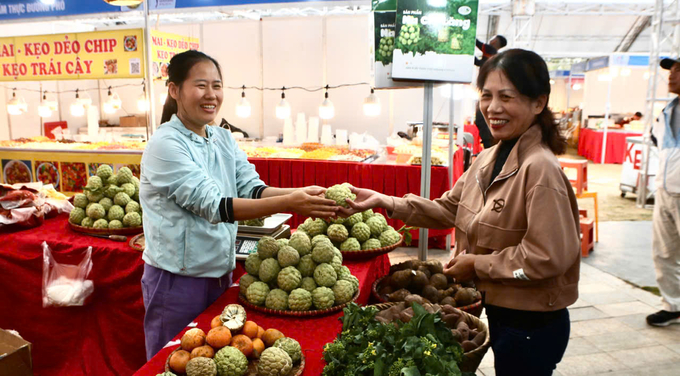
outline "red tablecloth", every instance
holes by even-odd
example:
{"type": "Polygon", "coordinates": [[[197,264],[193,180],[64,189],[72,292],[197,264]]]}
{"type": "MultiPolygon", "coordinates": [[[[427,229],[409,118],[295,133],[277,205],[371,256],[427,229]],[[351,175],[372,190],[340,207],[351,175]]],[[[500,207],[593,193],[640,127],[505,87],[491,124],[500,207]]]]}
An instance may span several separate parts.
{"type": "MultiPolygon", "coordinates": [[[[420,195],[421,167],[408,165],[371,164],[347,162],[337,162],[306,160],[249,158],[250,162],[254,164],[263,181],[271,186],[285,188],[297,188],[312,185],[329,186],[346,182],[358,187],[371,189],[389,195],[400,197],[408,193],[420,195]]],[[[447,180],[448,172],[446,167],[432,167],[430,198],[438,198],[451,188],[447,180]]],[[[431,246],[443,247],[443,240],[452,230],[430,230],[431,246]]],[[[462,148],[454,154],[454,182],[463,174],[462,159],[462,148]]],[[[305,218],[294,214],[289,224],[294,228],[303,222],[305,218]]],[[[388,223],[396,229],[403,227],[403,222],[395,220],[388,219],[388,223]]],[[[413,231],[413,238],[418,240],[418,231],[413,231]]],[[[382,215],[386,213],[381,209],[382,215]]]]}
{"type": "MultiPolygon", "coordinates": [[[[604,134],[604,130],[595,130],[586,128],[580,130],[578,149],[578,154],[596,163],[601,163],[602,159],[602,145],[604,134]]],[[[631,132],[619,130],[607,130],[607,143],[606,148],[605,163],[622,164],[625,158],[626,146],[626,137],[642,136],[642,132],[631,132]]]]}
{"type": "MultiPolygon", "coordinates": [[[[246,310],[248,319],[254,321],[265,329],[275,328],[283,332],[287,336],[294,338],[299,341],[303,350],[306,360],[304,375],[320,375],[325,364],[322,357],[323,345],[335,339],[342,326],[338,318],[342,316],[342,312],[326,316],[307,318],[297,318],[282,316],[269,315],[250,310],[246,310]]],[[[388,273],[390,264],[387,254],[373,259],[361,262],[346,261],[345,264],[360,281],[360,296],[357,302],[365,305],[370,296],[371,287],[375,279],[388,273]]],[[[238,302],[238,285],[231,288],[210,307],[194,320],[198,325],[196,326],[207,332],[210,328],[211,319],[220,313],[227,304],[238,302]]],[[[154,376],[163,371],[166,360],[169,355],[178,345],[164,348],[146,364],[133,375],[138,376],[154,376]]],[[[186,330],[191,329],[187,327],[173,339],[179,340],[186,330]]]]}
{"type": "Polygon", "coordinates": [[[143,263],[140,252],[134,250],[124,243],[82,235],[71,231],[68,227],[66,214],[47,220],[41,227],[12,233],[0,232],[0,314],[0,328],[15,329],[28,341],[32,343],[33,366],[35,376],[54,375],[129,375],[145,363],[145,351],[143,329],[144,310],[140,282],[143,270],[143,263]],[[94,292],[89,303],[81,307],[42,307],[42,276],[43,254],[41,244],[44,240],[48,243],[57,262],[76,263],[81,260],[88,246],[92,246],[93,267],[89,277],[94,283],[94,292]]]}

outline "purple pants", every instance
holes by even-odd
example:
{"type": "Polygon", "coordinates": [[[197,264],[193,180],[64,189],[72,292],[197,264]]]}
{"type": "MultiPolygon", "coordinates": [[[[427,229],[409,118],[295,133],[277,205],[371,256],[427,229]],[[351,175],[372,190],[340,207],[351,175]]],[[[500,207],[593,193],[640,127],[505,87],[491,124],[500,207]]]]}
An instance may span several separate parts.
{"type": "Polygon", "coordinates": [[[232,273],[227,274],[220,278],[199,278],[179,275],[145,264],[141,284],[145,309],[144,326],[147,362],[182,330],[222,295],[232,282],[232,273]]]}

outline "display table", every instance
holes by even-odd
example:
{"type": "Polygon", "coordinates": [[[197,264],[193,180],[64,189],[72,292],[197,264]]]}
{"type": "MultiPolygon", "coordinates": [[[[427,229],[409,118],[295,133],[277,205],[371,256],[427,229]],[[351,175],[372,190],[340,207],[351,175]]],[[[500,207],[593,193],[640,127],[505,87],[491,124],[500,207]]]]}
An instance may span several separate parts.
{"type": "Polygon", "coordinates": [[[129,247],[128,243],[119,242],[78,234],[68,228],[67,215],[61,215],[56,218],[46,220],[41,227],[10,233],[0,231],[0,299],[3,307],[0,311],[0,327],[4,329],[14,329],[33,345],[32,352],[34,373],[41,376],[58,375],[78,376],[83,375],[130,375],[145,362],[145,350],[143,330],[144,309],[140,283],[143,271],[141,253],[129,247]],[[92,246],[92,270],[89,276],[94,285],[94,292],[84,307],[42,307],[42,281],[43,253],[41,245],[44,240],[49,245],[57,262],[76,264],[81,260],[88,246],[92,246]]]}
{"type": "MultiPolygon", "coordinates": [[[[342,325],[338,319],[342,316],[342,312],[324,316],[308,318],[300,318],[270,315],[247,309],[247,319],[254,321],[265,329],[276,328],[286,335],[299,341],[306,359],[304,375],[320,375],[325,364],[322,355],[323,347],[327,342],[332,342],[341,331],[342,325]]],[[[390,263],[387,255],[383,255],[376,258],[360,262],[348,261],[343,262],[360,281],[360,296],[357,302],[361,304],[366,304],[371,294],[371,286],[375,280],[389,272],[390,263]]],[[[238,303],[238,286],[233,286],[205,311],[194,320],[198,327],[205,331],[209,330],[211,321],[215,316],[220,314],[225,306],[232,303],[238,303]]],[[[179,345],[173,345],[163,349],[146,364],[133,375],[137,376],[154,376],[163,371],[167,357],[179,345]]],[[[179,340],[189,327],[187,327],[172,340],[179,340]]]]}
{"type": "MultiPolygon", "coordinates": [[[[604,134],[604,130],[596,130],[585,128],[580,131],[578,147],[578,154],[596,163],[601,163],[602,159],[602,146],[604,134]]],[[[642,132],[634,132],[622,130],[607,130],[607,143],[606,148],[605,163],[620,164],[624,162],[626,151],[626,137],[642,136],[642,132]]]]}

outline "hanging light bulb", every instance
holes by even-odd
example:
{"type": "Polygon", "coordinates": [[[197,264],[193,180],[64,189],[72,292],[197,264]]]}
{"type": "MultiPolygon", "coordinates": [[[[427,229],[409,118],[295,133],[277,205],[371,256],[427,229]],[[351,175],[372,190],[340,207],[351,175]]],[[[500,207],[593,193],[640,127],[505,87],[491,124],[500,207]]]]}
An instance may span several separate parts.
{"type": "Polygon", "coordinates": [[[374,92],[374,88],[371,88],[371,92],[369,96],[365,98],[363,106],[364,112],[366,116],[376,116],[380,115],[381,111],[381,107],[380,100],[374,92]]]}
{"type": "Polygon", "coordinates": [[[325,98],[319,108],[319,117],[322,119],[326,120],[334,118],[335,112],[333,103],[329,100],[328,90],[329,88],[328,84],[326,87],[325,98]]]}
{"type": "Polygon", "coordinates": [[[285,87],[283,87],[282,90],[281,98],[282,98],[278,105],[276,107],[276,117],[280,119],[286,119],[290,117],[291,115],[291,107],[289,103],[285,98],[285,87]]]}
{"type": "Polygon", "coordinates": [[[137,106],[140,112],[147,112],[149,109],[149,101],[147,100],[146,93],[145,84],[143,81],[143,92],[140,96],[137,101],[137,106]]]}
{"type": "Polygon", "coordinates": [[[25,102],[22,103],[22,100],[18,97],[16,95],[16,89],[14,89],[13,92],[12,97],[8,102],[7,106],[7,110],[10,115],[21,115],[23,112],[25,107],[24,106],[25,102]]]}
{"type": "Polygon", "coordinates": [[[103,108],[104,112],[108,114],[112,114],[114,113],[121,108],[122,102],[118,96],[117,93],[112,93],[111,88],[110,86],[108,89],[108,97],[104,104],[103,103],[103,108]]]}
{"type": "Polygon", "coordinates": [[[76,89],[76,101],[72,104],[70,106],[70,112],[72,116],[79,117],[83,116],[85,112],[85,107],[83,101],[80,100],[79,93],[79,89],[76,89]]]}
{"type": "Polygon", "coordinates": [[[245,93],[245,84],[243,87],[242,96],[236,107],[236,115],[241,118],[246,118],[250,117],[251,113],[251,107],[249,102],[246,98],[245,93]]]}
{"type": "Polygon", "coordinates": [[[52,114],[52,110],[47,100],[46,95],[46,90],[43,95],[41,103],[38,108],[38,110],[39,116],[44,118],[46,117],[50,117],[52,114]]]}
{"type": "Polygon", "coordinates": [[[46,97],[47,91],[45,91],[43,99],[43,103],[53,112],[58,110],[58,103],[56,99],[48,99],[50,98],[46,97]]]}

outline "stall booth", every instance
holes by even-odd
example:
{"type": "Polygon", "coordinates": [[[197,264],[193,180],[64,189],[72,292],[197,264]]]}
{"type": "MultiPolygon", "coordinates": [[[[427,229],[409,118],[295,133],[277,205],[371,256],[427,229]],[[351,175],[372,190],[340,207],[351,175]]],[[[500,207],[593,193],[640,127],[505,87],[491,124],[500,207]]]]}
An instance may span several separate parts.
{"type": "MultiPolygon", "coordinates": [[[[643,112],[646,105],[648,70],[649,56],[634,54],[612,54],[612,55],[588,60],[585,69],[585,78],[583,100],[583,127],[580,132],[578,148],[578,154],[596,163],[613,163],[620,164],[624,162],[627,147],[626,138],[631,137],[641,136],[643,131],[643,121],[632,121],[622,126],[616,124],[631,116],[636,112],[643,112]]],[[[667,88],[660,86],[657,90],[657,97],[667,97],[667,88]]],[[[643,114],[643,116],[654,116],[654,114],[643,114]]]]}
{"type": "MultiPolygon", "coordinates": [[[[197,8],[194,2],[179,0],[171,2],[148,2],[156,21],[154,31],[180,36],[169,40],[197,39],[199,48],[222,63],[226,96],[219,116],[243,129],[260,141],[242,140],[242,146],[264,181],[278,187],[327,186],[344,182],[398,196],[411,193],[439,197],[462,175],[462,150],[455,147],[451,136],[444,166],[436,166],[398,163],[381,154],[381,148],[370,148],[368,134],[382,141],[408,121],[423,117],[423,106],[430,108],[425,122],[429,127],[433,121],[454,122],[454,104],[435,91],[418,88],[395,91],[378,91],[371,97],[371,71],[366,67],[373,49],[364,41],[370,32],[369,9],[347,13],[346,6],[336,14],[325,14],[322,7],[312,8],[311,14],[331,15],[326,17],[246,19],[234,22],[207,16],[221,13],[228,1],[207,1],[208,8],[197,8]],[[309,129],[296,144],[286,148],[273,143],[285,129],[285,121],[276,116],[284,91],[290,116],[304,113],[308,123],[319,114],[319,133],[310,137],[309,129]],[[328,128],[335,137],[363,135],[364,143],[354,149],[332,141],[324,144],[323,130],[328,128]],[[319,110],[325,93],[332,102],[332,116],[319,110]],[[187,21],[170,25],[159,21],[175,18],[187,21]],[[250,111],[245,111],[242,98],[250,101],[250,111]],[[367,112],[356,111],[367,103],[372,104],[367,112]],[[443,109],[433,116],[432,107],[443,109]]],[[[0,249],[0,300],[12,303],[12,309],[0,313],[0,327],[18,330],[33,346],[34,373],[42,375],[131,374],[144,364],[143,308],[140,282],[143,266],[140,252],[123,243],[81,235],[70,231],[64,214],[33,229],[2,234],[0,249]],[[93,269],[89,277],[95,286],[94,299],[82,307],[41,308],[42,254],[40,244],[44,241],[52,247],[55,257],[65,262],[79,259],[88,246],[93,246],[93,269]]],[[[147,29],[148,34],[130,42],[133,32],[115,27],[94,33],[116,33],[121,55],[99,56],[95,64],[103,76],[78,77],[73,81],[49,81],[44,77],[0,83],[4,102],[10,101],[15,91],[27,106],[19,114],[0,114],[2,184],[36,181],[53,184],[68,195],[80,192],[99,164],[110,164],[116,170],[126,166],[138,175],[145,141],[159,124],[165,84],[162,80],[144,84],[163,74],[171,53],[152,53],[166,61],[152,59],[148,52],[162,35],[147,29]],[[101,121],[122,124],[125,113],[135,115],[130,128],[141,128],[141,138],[136,131],[109,130],[101,121]],[[87,95],[91,101],[83,105],[89,121],[72,114],[71,106],[87,95]],[[39,116],[41,101],[58,102],[50,116],[39,116]],[[109,89],[118,99],[115,116],[109,113],[109,89]],[[60,122],[61,132],[46,131],[45,123],[60,122]],[[136,75],[121,79],[115,75],[135,70],[136,75]],[[140,97],[147,99],[146,105],[135,108],[140,97]]],[[[71,29],[89,32],[113,15],[136,25],[144,18],[139,9],[116,8],[100,1],[66,0],[42,13],[31,14],[44,22],[31,22],[26,28],[55,31],[45,42],[49,45],[64,40],[81,40],[71,29]],[[86,16],[90,22],[83,25],[70,20],[86,16]]],[[[360,278],[361,302],[366,302],[373,281],[388,271],[389,259],[385,256],[364,262],[348,263],[350,270],[360,278]]],[[[441,247],[450,230],[420,231],[413,231],[414,239],[426,237],[441,247]]],[[[329,338],[337,333],[337,314],[318,319],[329,328],[329,338]]],[[[313,370],[321,368],[320,347],[314,349],[313,370]]],[[[17,29],[31,18],[10,17],[17,29]]],[[[294,229],[305,219],[294,216],[288,224],[294,229]]],[[[47,53],[28,62],[27,75],[32,62],[50,60],[47,53]]],[[[422,143],[430,156],[430,142],[427,135],[422,143]]],[[[10,42],[23,44],[23,37],[17,36],[10,42]]],[[[389,224],[398,229],[402,224],[389,219],[389,224]]],[[[244,273],[239,263],[234,277],[244,273]]],[[[24,0],[25,5],[38,0],[24,0]]]]}

